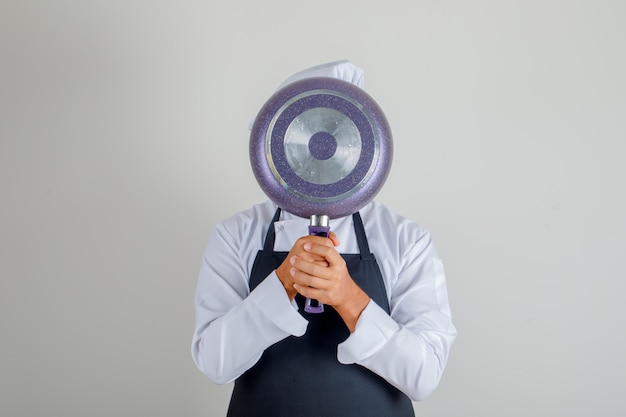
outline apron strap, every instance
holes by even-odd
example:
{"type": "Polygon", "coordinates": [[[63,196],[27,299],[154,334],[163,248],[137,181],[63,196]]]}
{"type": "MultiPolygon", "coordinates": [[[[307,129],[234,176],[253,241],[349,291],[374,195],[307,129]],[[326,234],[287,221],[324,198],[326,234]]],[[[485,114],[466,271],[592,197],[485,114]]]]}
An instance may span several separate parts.
{"type": "Polygon", "coordinates": [[[361,216],[360,216],[359,212],[353,213],[353,220],[355,232],[360,253],[362,259],[369,260],[372,255],[370,251],[361,216]]]}

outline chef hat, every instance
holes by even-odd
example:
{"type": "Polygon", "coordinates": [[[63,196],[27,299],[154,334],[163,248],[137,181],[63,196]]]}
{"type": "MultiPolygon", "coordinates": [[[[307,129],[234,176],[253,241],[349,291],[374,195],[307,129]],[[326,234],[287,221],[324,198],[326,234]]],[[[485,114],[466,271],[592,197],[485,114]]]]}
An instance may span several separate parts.
{"type": "Polygon", "coordinates": [[[363,69],[353,64],[347,60],[341,60],[315,66],[296,73],[291,76],[281,84],[278,88],[279,89],[293,82],[308,78],[319,77],[330,77],[349,82],[363,89],[364,79],[364,73],[363,69]]]}
{"type": "MultiPolygon", "coordinates": [[[[292,75],[279,85],[277,89],[278,90],[294,82],[308,78],[319,77],[330,77],[342,80],[353,84],[360,88],[363,88],[364,82],[364,70],[347,60],[341,60],[315,66],[298,72],[292,75]]],[[[254,122],[254,118],[249,124],[248,129],[251,130],[254,122]]]]}

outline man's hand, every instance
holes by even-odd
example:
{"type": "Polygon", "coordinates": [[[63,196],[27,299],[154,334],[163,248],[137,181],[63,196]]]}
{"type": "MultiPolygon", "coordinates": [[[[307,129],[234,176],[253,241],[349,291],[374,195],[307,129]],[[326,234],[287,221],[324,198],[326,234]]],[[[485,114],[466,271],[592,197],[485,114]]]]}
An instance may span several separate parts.
{"type": "Polygon", "coordinates": [[[313,264],[321,266],[328,266],[328,263],[324,257],[309,252],[304,249],[305,244],[314,244],[331,247],[339,244],[334,233],[330,232],[329,238],[317,236],[305,236],[298,239],[287,256],[285,260],[276,270],[276,274],[283,285],[290,299],[293,300],[297,293],[294,287],[295,281],[293,276],[290,271],[294,267],[291,261],[295,257],[305,260],[313,264]]]}
{"type": "Polygon", "coordinates": [[[334,235],[330,239],[322,238],[322,240],[301,238],[294,247],[298,246],[299,250],[289,254],[286,260],[290,265],[289,273],[293,282],[292,286],[299,293],[305,297],[317,300],[321,303],[332,306],[340,315],[351,332],[355,330],[356,323],[361,313],[369,302],[370,298],[352,279],[347,269],[345,261],[333,246],[340,244],[334,235]]]}

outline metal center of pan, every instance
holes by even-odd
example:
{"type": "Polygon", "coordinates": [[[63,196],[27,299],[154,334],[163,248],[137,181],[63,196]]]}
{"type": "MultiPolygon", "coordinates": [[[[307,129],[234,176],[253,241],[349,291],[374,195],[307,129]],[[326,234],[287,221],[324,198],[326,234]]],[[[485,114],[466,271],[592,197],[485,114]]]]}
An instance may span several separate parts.
{"type": "Polygon", "coordinates": [[[306,181],[315,184],[330,184],[338,182],[351,173],[359,161],[362,145],[359,130],[352,120],[340,111],[326,107],[316,107],[303,112],[294,119],[286,130],[284,139],[285,157],[293,172],[306,181]]]}

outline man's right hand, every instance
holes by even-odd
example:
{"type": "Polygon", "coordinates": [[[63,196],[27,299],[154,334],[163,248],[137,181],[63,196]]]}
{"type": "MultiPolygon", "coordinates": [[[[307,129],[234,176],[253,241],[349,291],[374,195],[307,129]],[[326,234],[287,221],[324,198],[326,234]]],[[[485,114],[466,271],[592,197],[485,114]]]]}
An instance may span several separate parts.
{"type": "Polygon", "coordinates": [[[294,299],[297,293],[293,285],[295,281],[290,271],[293,267],[292,263],[292,259],[296,256],[314,263],[317,263],[324,266],[328,266],[327,261],[322,257],[303,250],[306,243],[315,243],[325,245],[332,247],[339,245],[339,242],[333,232],[330,232],[329,237],[311,236],[303,236],[296,241],[283,263],[276,269],[276,274],[284,287],[290,300],[294,299]]]}

